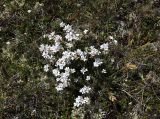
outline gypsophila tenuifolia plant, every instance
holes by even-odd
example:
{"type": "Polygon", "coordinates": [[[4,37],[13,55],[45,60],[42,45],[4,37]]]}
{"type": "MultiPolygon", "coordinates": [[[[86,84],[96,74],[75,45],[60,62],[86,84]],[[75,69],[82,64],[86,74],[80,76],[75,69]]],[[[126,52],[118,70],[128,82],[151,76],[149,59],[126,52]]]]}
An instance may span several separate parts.
{"type": "MultiPolygon", "coordinates": [[[[91,102],[90,96],[94,93],[96,86],[93,82],[101,82],[104,77],[100,76],[106,74],[107,65],[105,61],[107,56],[110,51],[110,44],[117,46],[118,44],[116,40],[111,36],[109,36],[110,42],[108,41],[100,43],[99,45],[90,43],[90,40],[85,39],[87,44],[90,44],[85,46],[84,42],[84,38],[90,31],[85,29],[82,31],[74,30],[72,26],[63,22],[62,21],[59,25],[60,29],[62,30],[62,34],[56,34],[56,31],[52,31],[51,33],[43,35],[44,40],[47,40],[51,42],[50,44],[41,44],[39,48],[41,52],[44,59],[46,59],[47,63],[44,67],[44,71],[47,72],[52,72],[53,76],[54,77],[55,77],[56,82],[55,87],[56,89],[59,93],[65,90],[70,87],[76,87],[76,90],[79,90],[76,95],[75,100],[73,106],[78,108],[85,105],[89,105],[91,102]],[[83,43],[84,47],[80,47],[76,46],[83,43]]],[[[112,61],[109,62],[112,64],[112,61]]]]}
{"type": "Polygon", "coordinates": [[[159,32],[160,22],[160,0],[29,0],[0,0],[0,119],[83,119],[151,119],[160,119],[160,77],[160,36],[159,32]]]}

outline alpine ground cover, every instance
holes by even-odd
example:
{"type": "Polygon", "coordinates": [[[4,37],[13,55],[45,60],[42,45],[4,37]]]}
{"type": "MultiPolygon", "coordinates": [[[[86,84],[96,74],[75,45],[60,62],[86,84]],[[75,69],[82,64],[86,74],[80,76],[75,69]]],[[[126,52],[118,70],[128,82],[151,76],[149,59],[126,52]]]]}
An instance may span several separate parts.
{"type": "Polygon", "coordinates": [[[0,117],[4,119],[77,119],[85,118],[86,119],[149,119],[151,118],[156,119],[160,118],[160,95],[159,91],[160,87],[160,30],[160,0],[91,0],[89,1],[79,0],[2,0],[0,2],[0,81],[0,117]]]}

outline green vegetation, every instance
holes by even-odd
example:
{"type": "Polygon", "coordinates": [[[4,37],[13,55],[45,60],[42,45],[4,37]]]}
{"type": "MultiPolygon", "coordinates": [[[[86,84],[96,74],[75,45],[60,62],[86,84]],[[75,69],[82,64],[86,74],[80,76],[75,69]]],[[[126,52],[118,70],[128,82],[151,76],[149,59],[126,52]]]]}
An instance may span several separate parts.
{"type": "Polygon", "coordinates": [[[0,0],[0,84],[0,119],[82,119],[80,118],[89,119],[159,119],[160,117],[160,0],[29,0],[0,0]],[[82,42],[76,44],[76,48],[84,48],[85,45],[94,45],[98,46],[103,43],[110,40],[109,37],[112,36],[116,40],[118,45],[111,44],[109,54],[103,57],[107,71],[107,73],[103,75],[97,73],[99,69],[93,73],[94,78],[92,84],[94,88],[92,94],[90,94],[91,100],[91,104],[76,109],[73,105],[78,94],[77,92],[82,85],[83,84],[77,85],[72,84],[70,88],[60,93],[55,88],[56,81],[55,78],[51,72],[44,72],[43,67],[48,61],[42,57],[42,53],[38,50],[41,44],[52,44],[52,42],[43,38],[43,35],[54,31],[58,34],[63,35],[63,31],[60,29],[59,24],[62,21],[71,25],[79,32],[88,29],[88,34],[83,38],[82,42]],[[98,79],[100,76],[102,80],[98,79]]]}

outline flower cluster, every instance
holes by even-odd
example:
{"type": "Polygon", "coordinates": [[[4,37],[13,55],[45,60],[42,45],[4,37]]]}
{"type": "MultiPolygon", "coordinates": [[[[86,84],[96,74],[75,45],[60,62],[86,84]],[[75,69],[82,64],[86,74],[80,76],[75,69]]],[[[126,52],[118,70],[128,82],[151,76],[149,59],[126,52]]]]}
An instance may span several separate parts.
{"type": "MultiPolygon", "coordinates": [[[[92,59],[92,68],[93,70],[99,67],[104,63],[102,58],[100,58],[100,55],[106,55],[109,51],[109,43],[105,42],[99,46],[93,46],[93,45],[86,47],[82,49],[77,49],[74,47],[75,43],[80,41],[83,39],[83,35],[86,35],[89,31],[85,29],[82,33],[79,33],[73,29],[71,25],[61,22],[60,24],[60,28],[62,29],[64,33],[64,37],[60,36],[62,35],[58,35],[54,32],[49,33],[51,34],[45,34],[44,33],[43,38],[53,41],[53,45],[43,44],[41,44],[39,49],[42,53],[42,56],[50,62],[49,64],[44,65],[44,71],[47,72],[51,70],[53,74],[56,79],[56,90],[58,91],[62,91],[67,87],[69,87],[72,82],[70,80],[74,78],[76,81],[76,83],[79,83],[79,80],[85,77],[85,79],[84,79],[86,83],[82,89],[81,87],[79,91],[82,95],[77,97],[75,100],[74,106],[77,107],[81,106],[85,104],[89,104],[90,102],[89,94],[93,87],[89,86],[89,81],[92,80],[92,75],[89,70],[89,69],[86,64],[89,62],[89,58],[92,59]],[[76,63],[78,66],[79,62],[83,62],[80,66],[82,67],[78,68],[74,63],[74,67],[72,64],[74,62],[78,62],[76,63]],[[76,74],[76,75],[73,74],[77,73],[76,74]],[[51,64],[53,65],[48,65],[51,64]]],[[[107,73],[105,69],[104,68],[99,72],[103,73],[107,73]]]]}
{"type": "Polygon", "coordinates": [[[88,97],[84,97],[84,99],[82,96],[78,96],[75,100],[74,106],[77,107],[82,106],[84,104],[89,104],[90,103],[90,99],[88,97]]]}
{"type": "Polygon", "coordinates": [[[61,43],[62,37],[59,35],[55,35],[55,34],[53,31],[52,33],[44,35],[43,37],[46,38],[46,37],[50,40],[54,40],[55,44],[54,42],[54,45],[50,45],[46,44],[48,45],[41,44],[39,49],[42,53],[42,56],[46,59],[51,59],[49,60],[53,59],[55,53],[56,53],[62,49],[61,43]]]}
{"type": "Polygon", "coordinates": [[[79,92],[81,92],[83,94],[90,93],[88,92],[92,89],[90,87],[84,86],[85,87],[81,88],[79,92]]]}

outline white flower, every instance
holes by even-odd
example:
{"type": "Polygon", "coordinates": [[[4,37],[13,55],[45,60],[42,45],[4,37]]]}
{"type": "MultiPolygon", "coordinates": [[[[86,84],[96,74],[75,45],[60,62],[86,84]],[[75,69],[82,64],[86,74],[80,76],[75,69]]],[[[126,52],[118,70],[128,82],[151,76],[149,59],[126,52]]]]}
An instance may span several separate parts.
{"type": "Polygon", "coordinates": [[[58,82],[60,82],[64,84],[66,88],[68,86],[69,82],[67,81],[70,81],[69,77],[70,73],[68,72],[63,72],[63,74],[62,72],[58,78],[56,78],[57,83],[58,82]]]}
{"type": "Polygon", "coordinates": [[[83,74],[89,70],[84,67],[80,70],[82,74],[83,74]]]}
{"type": "Polygon", "coordinates": [[[60,83],[55,87],[57,91],[62,91],[63,89],[63,85],[64,84],[60,83]]]}
{"type": "Polygon", "coordinates": [[[62,57],[59,59],[58,60],[56,63],[56,67],[57,65],[60,69],[64,69],[62,68],[67,64],[69,64],[72,57],[71,54],[73,54],[69,51],[65,51],[62,53],[62,57]]]}
{"type": "Polygon", "coordinates": [[[62,41],[62,36],[58,35],[55,35],[54,37],[55,43],[60,43],[58,42],[62,41]]]}
{"type": "Polygon", "coordinates": [[[71,73],[75,73],[76,72],[75,69],[71,69],[70,71],[71,73]]]}
{"type": "MultiPolygon", "coordinates": [[[[101,53],[104,55],[104,53],[108,52],[109,48],[109,44],[108,43],[104,43],[99,46],[101,47],[93,46],[85,47],[85,49],[84,50],[76,48],[74,45],[77,44],[76,40],[80,40],[82,35],[88,34],[88,30],[86,29],[80,33],[75,31],[72,27],[71,25],[62,22],[59,24],[61,28],[62,26],[63,31],[65,34],[61,36],[62,35],[57,35],[54,31],[48,34],[43,35],[45,36],[43,37],[48,39],[46,40],[54,40],[48,42],[53,42],[53,44],[51,45],[46,44],[41,44],[39,48],[40,52],[41,52],[43,57],[49,61],[51,62],[47,64],[44,67],[44,71],[47,72],[51,69],[50,63],[54,64],[56,68],[52,69],[52,72],[56,79],[56,83],[55,87],[57,91],[61,91],[65,89],[66,87],[70,86],[71,80],[72,82],[71,78],[73,78],[73,74],[77,71],[73,68],[76,68],[76,66],[72,67],[74,65],[70,63],[72,63],[80,60],[85,62],[90,57],[94,59],[93,63],[93,67],[98,67],[103,64],[103,59],[97,58],[101,53]]],[[[88,95],[92,90],[93,89],[89,86],[84,85],[79,91],[80,92],[82,96],[79,96],[75,99],[74,106],[77,107],[90,103],[90,98],[88,97],[83,97],[87,94],[88,95]]],[[[81,75],[87,75],[85,78],[86,81],[90,81],[92,76],[88,74],[88,67],[84,67],[86,66],[85,64],[83,68],[82,66],[80,70],[81,75]]],[[[81,78],[77,76],[78,77],[74,77],[74,82],[78,82],[81,78]]],[[[112,36],[108,36],[110,37],[108,38],[113,40],[111,41],[117,43],[112,36]]],[[[101,69],[100,72],[105,73],[106,73],[106,69],[101,69]]]]}
{"type": "Polygon", "coordinates": [[[60,27],[64,27],[65,25],[64,21],[63,23],[62,21],[60,24],[60,27]]]}
{"type": "Polygon", "coordinates": [[[111,58],[111,61],[112,63],[115,62],[114,58],[111,58]]]}
{"type": "Polygon", "coordinates": [[[53,36],[55,35],[55,32],[51,32],[50,35],[53,36]]]}
{"type": "Polygon", "coordinates": [[[81,59],[81,60],[86,61],[87,59],[86,54],[87,56],[87,53],[82,51],[79,49],[78,48],[76,52],[77,54],[78,55],[79,55],[81,59]]]}
{"type": "Polygon", "coordinates": [[[44,66],[44,71],[47,72],[49,71],[49,65],[47,64],[45,65],[44,66]]]}
{"type": "Polygon", "coordinates": [[[56,77],[60,75],[60,71],[56,68],[57,69],[53,69],[52,72],[56,77]]]}
{"type": "MultiPolygon", "coordinates": [[[[65,80],[65,79],[62,80],[62,79],[57,81],[64,81],[58,84],[56,87],[56,89],[57,91],[62,91],[64,88],[68,87],[68,84],[70,84],[68,83],[68,80],[65,80]]],[[[60,78],[59,78],[60,79],[60,78]]],[[[57,79],[56,80],[57,80],[57,79]]]]}
{"type": "Polygon", "coordinates": [[[81,4],[77,3],[77,7],[81,7],[81,4]]]}
{"type": "Polygon", "coordinates": [[[89,33],[88,32],[88,30],[86,29],[82,32],[85,34],[89,33]]]}
{"type": "Polygon", "coordinates": [[[72,41],[73,39],[73,34],[74,33],[71,32],[67,33],[65,37],[68,41],[72,41]]]}
{"type": "Polygon", "coordinates": [[[92,56],[99,55],[101,52],[93,46],[90,46],[90,50],[89,54],[92,56]]]}
{"type": "Polygon", "coordinates": [[[46,59],[52,59],[52,54],[51,57],[48,53],[48,51],[44,51],[42,54],[42,56],[46,59]]]}
{"type": "Polygon", "coordinates": [[[36,109],[34,109],[33,111],[32,109],[31,115],[35,115],[36,113],[36,109]]]}
{"type": "Polygon", "coordinates": [[[83,94],[89,93],[91,89],[90,87],[84,86],[85,87],[81,88],[79,92],[83,94]]]}
{"type": "Polygon", "coordinates": [[[39,49],[41,52],[44,51],[45,47],[44,44],[41,44],[39,49]]]}
{"type": "Polygon", "coordinates": [[[83,51],[80,50],[82,49],[77,49],[76,51],[77,55],[81,56],[82,54],[83,56],[83,51]]]}
{"type": "Polygon", "coordinates": [[[113,36],[109,36],[108,38],[112,40],[113,40],[113,36]]]}
{"type": "Polygon", "coordinates": [[[80,34],[76,33],[72,28],[72,26],[68,24],[69,25],[66,25],[62,23],[61,22],[61,26],[65,27],[63,29],[65,32],[65,38],[70,42],[74,40],[79,40],[79,38],[80,34]]]}
{"type": "Polygon", "coordinates": [[[51,40],[53,39],[53,37],[50,33],[50,35],[48,35],[48,39],[51,40]]]}
{"type": "Polygon", "coordinates": [[[77,107],[81,106],[83,103],[82,104],[83,100],[83,97],[82,96],[78,96],[75,100],[74,106],[77,107]]]}
{"type": "Polygon", "coordinates": [[[82,96],[78,96],[75,100],[74,107],[79,107],[83,105],[84,104],[89,104],[90,103],[90,99],[88,97],[84,97],[84,99],[82,96]]]}
{"type": "Polygon", "coordinates": [[[106,73],[106,70],[104,69],[103,68],[102,73],[106,73]]]}
{"type": "Polygon", "coordinates": [[[61,49],[61,46],[58,44],[54,45],[53,45],[49,47],[50,50],[53,54],[57,52],[61,49]]]}
{"type": "Polygon", "coordinates": [[[79,40],[79,36],[78,38],[79,35],[74,33],[72,30],[71,32],[67,32],[65,36],[65,38],[69,41],[75,40],[79,40]]]}
{"type": "Polygon", "coordinates": [[[101,49],[105,51],[108,51],[108,43],[105,43],[101,45],[100,48],[101,49]]]}
{"type": "Polygon", "coordinates": [[[81,35],[77,33],[74,35],[78,37],[81,35]]]}
{"type": "Polygon", "coordinates": [[[65,25],[63,30],[67,32],[71,32],[72,30],[72,26],[68,24],[69,25],[65,25]]]}
{"type": "Polygon", "coordinates": [[[90,100],[89,97],[84,97],[83,102],[83,104],[90,104],[90,100]]]}
{"type": "Polygon", "coordinates": [[[84,56],[81,56],[81,60],[85,62],[86,60],[87,62],[87,60],[86,56],[82,55],[84,56]]]}
{"type": "Polygon", "coordinates": [[[68,48],[72,48],[73,46],[73,44],[71,43],[66,43],[66,45],[68,48]]]}
{"type": "Polygon", "coordinates": [[[101,59],[100,58],[96,58],[95,61],[96,62],[93,62],[94,67],[98,67],[103,63],[101,59]]]}
{"type": "Polygon", "coordinates": [[[116,46],[118,44],[117,40],[114,40],[113,42],[116,46]]]}
{"type": "Polygon", "coordinates": [[[66,64],[65,59],[62,58],[60,59],[56,62],[56,66],[57,66],[61,69],[63,69],[66,64]]]}
{"type": "Polygon", "coordinates": [[[29,13],[31,13],[31,10],[26,11],[29,13]]]}
{"type": "Polygon", "coordinates": [[[65,73],[68,73],[69,74],[71,70],[69,67],[66,67],[65,69],[65,73]]]}
{"type": "Polygon", "coordinates": [[[88,77],[87,75],[86,80],[89,81],[91,77],[89,75],[88,77]]]}
{"type": "MultiPolygon", "coordinates": [[[[61,73],[61,77],[60,78],[65,80],[65,81],[69,80],[70,72],[66,71],[63,73],[61,73]]],[[[64,82],[62,79],[61,82],[64,82]]]]}
{"type": "Polygon", "coordinates": [[[81,60],[85,62],[86,60],[87,62],[87,52],[83,52],[80,56],[81,60]]]}
{"type": "Polygon", "coordinates": [[[10,44],[9,40],[8,42],[6,42],[7,45],[11,45],[10,44]]]}
{"type": "Polygon", "coordinates": [[[45,34],[44,33],[43,38],[45,38],[49,35],[45,34]]]}
{"type": "Polygon", "coordinates": [[[40,2],[39,6],[43,6],[45,4],[41,3],[40,2]]]}

